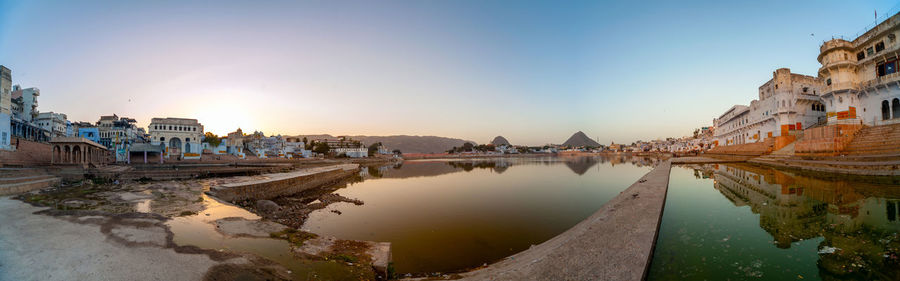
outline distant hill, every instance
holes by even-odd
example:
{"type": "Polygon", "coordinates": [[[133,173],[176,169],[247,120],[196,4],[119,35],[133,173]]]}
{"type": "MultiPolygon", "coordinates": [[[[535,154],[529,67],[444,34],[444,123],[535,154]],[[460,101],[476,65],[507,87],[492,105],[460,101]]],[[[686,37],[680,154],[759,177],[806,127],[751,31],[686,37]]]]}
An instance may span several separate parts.
{"type": "Polygon", "coordinates": [[[590,138],[580,131],[578,131],[562,144],[563,146],[574,147],[590,146],[591,147],[598,147],[601,145],[590,138]]]}
{"type": "MultiPolygon", "coordinates": [[[[441,153],[446,151],[453,147],[457,147],[461,146],[466,142],[470,142],[474,144],[474,142],[461,139],[433,136],[413,136],[405,135],[383,136],[356,136],[346,136],[360,141],[367,146],[379,142],[391,150],[398,149],[404,153],[441,153]]],[[[315,135],[300,135],[296,137],[306,137],[311,140],[326,138],[336,138],[335,136],[324,134],[319,134],[315,135]]]]}
{"type": "Polygon", "coordinates": [[[490,142],[495,146],[505,145],[509,146],[510,144],[508,140],[501,136],[497,136],[490,142]]]}

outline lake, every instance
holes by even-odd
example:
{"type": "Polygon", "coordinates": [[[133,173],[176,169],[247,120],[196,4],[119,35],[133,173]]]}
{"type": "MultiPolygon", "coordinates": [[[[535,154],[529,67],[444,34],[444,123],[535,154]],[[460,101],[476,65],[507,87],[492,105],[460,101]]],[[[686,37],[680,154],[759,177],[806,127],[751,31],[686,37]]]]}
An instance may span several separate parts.
{"type": "Polygon", "coordinates": [[[848,176],[783,170],[746,164],[720,164],[716,165],[672,166],[667,199],[648,280],[900,280],[900,188],[899,178],[848,176]]]}
{"type": "Polygon", "coordinates": [[[340,195],[365,201],[363,205],[337,203],[312,213],[302,228],[317,234],[349,239],[392,242],[395,270],[401,274],[416,274],[459,271],[489,264],[543,242],[565,231],[597,211],[600,207],[653,168],[657,159],[622,157],[534,157],[454,160],[424,160],[404,161],[401,165],[363,168],[363,180],[336,191],[340,195]]]}

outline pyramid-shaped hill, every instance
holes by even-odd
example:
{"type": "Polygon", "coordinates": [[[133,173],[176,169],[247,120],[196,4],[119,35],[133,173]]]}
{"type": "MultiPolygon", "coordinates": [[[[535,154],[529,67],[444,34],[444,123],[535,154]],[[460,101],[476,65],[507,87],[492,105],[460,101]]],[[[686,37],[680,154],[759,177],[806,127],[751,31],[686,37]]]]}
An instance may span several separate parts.
{"type": "Polygon", "coordinates": [[[562,144],[563,146],[572,147],[600,147],[600,144],[590,138],[580,131],[578,131],[562,144]]]}
{"type": "Polygon", "coordinates": [[[502,136],[496,136],[491,142],[492,145],[497,146],[505,145],[510,146],[510,145],[509,141],[502,136]]]}

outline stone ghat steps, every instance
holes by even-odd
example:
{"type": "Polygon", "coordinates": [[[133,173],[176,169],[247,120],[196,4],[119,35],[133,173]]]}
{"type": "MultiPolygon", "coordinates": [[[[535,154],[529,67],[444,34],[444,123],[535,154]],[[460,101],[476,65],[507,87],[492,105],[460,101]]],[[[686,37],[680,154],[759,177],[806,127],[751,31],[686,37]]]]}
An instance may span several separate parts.
{"type": "Polygon", "coordinates": [[[40,180],[45,179],[55,178],[54,176],[48,175],[33,175],[33,176],[11,177],[6,177],[0,178],[0,185],[20,183],[40,180]]]}
{"type": "Polygon", "coordinates": [[[864,155],[887,155],[900,154],[900,124],[893,124],[889,125],[877,126],[863,128],[847,146],[842,154],[851,156],[864,155]]]}
{"type": "Polygon", "coordinates": [[[17,194],[59,185],[61,181],[60,178],[47,174],[43,171],[38,169],[0,169],[0,196],[17,194]]]}
{"type": "Polygon", "coordinates": [[[41,169],[27,168],[0,168],[0,179],[5,178],[23,177],[27,176],[46,175],[45,171],[41,169]]]}

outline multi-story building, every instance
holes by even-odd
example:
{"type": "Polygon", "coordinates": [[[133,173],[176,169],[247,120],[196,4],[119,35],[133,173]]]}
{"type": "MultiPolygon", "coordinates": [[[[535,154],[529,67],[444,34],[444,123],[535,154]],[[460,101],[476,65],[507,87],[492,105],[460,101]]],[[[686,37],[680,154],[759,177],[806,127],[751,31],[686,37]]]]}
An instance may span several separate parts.
{"type": "Polygon", "coordinates": [[[801,130],[825,122],[825,107],[820,96],[821,92],[821,80],[815,77],[792,73],[789,68],[781,68],[772,73],[774,77],[759,87],[758,100],[752,100],[749,106],[741,105],[734,106],[714,120],[715,134],[714,138],[718,145],[729,145],[759,142],[767,138],[790,135],[792,131],[801,130]]]}
{"type": "Polygon", "coordinates": [[[100,141],[99,133],[99,129],[97,127],[93,126],[84,126],[78,128],[78,135],[76,136],[83,138],[99,143],[100,141]]]}
{"type": "Polygon", "coordinates": [[[284,144],[284,156],[288,158],[308,158],[312,156],[311,150],[305,149],[306,144],[301,138],[295,137],[286,137],[284,144]]]}
{"type": "Polygon", "coordinates": [[[22,89],[18,84],[13,87],[13,92],[11,98],[12,115],[17,118],[25,122],[30,123],[37,117],[38,113],[37,109],[38,105],[37,97],[40,96],[40,90],[34,87],[30,88],[22,89]]]}
{"type": "Polygon", "coordinates": [[[36,88],[31,88],[23,89],[18,85],[14,85],[12,89],[11,100],[11,108],[10,129],[13,136],[29,140],[43,142],[49,141],[51,136],[50,131],[42,129],[33,122],[37,117],[38,113],[37,108],[37,98],[40,94],[40,90],[36,88]]]}
{"type": "Polygon", "coordinates": [[[817,58],[820,63],[819,76],[825,83],[822,96],[827,112],[828,124],[863,124],[872,126],[886,124],[900,123],[900,72],[898,72],[898,55],[900,55],[900,13],[896,13],[851,41],[840,39],[834,39],[824,42],[820,47],[820,53],[817,58]]]}
{"type": "Polygon", "coordinates": [[[47,112],[42,112],[38,114],[36,119],[34,119],[34,123],[38,125],[42,129],[50,132],[52,138],[59,137],[67,137],[67,125],[68,121],[66,115],[61,113],[47,112]]]}
{"type": "Polygon", "coordinates": [[[244,159],[245,155],[243,151],[244,147],[244,136],[242,131],[239,127],[235,132],[232,132],[227,135],[227,139],[225,140],[227,153],[238,156],[244,159]]]}
{"type": "Polygon", "coordinates": [[[12,83],[11,76],[11,70],[0,64],[0,150],[7,150],[11,148],[10,141],[12,137],[11,126],[11,117],[12,113],[11,108],[12,83]]]}
{"type": "Polygon", "coordinates": [[[130,118],[120,117],[115,114],[108,116],[102,116],[96,124],[98,128],[100,140],[99,143],[111,149],[116,149],[120,150],[125,149],[131,144],[137,142],[141,142],[142,137],[140,134],[136,125],[137,120],[130,118]]]}
{"type": "Polygon", "coordinates": [[[184,159],[200,159],[202,150],[201,140],[204,133],[202,125],[196,119],[178,118],[170,118],[153,118],[148,128],[151,144],[156,145],[163,144],[165,148],[164,157],[168,158],[175,156],[184,159]]]}

